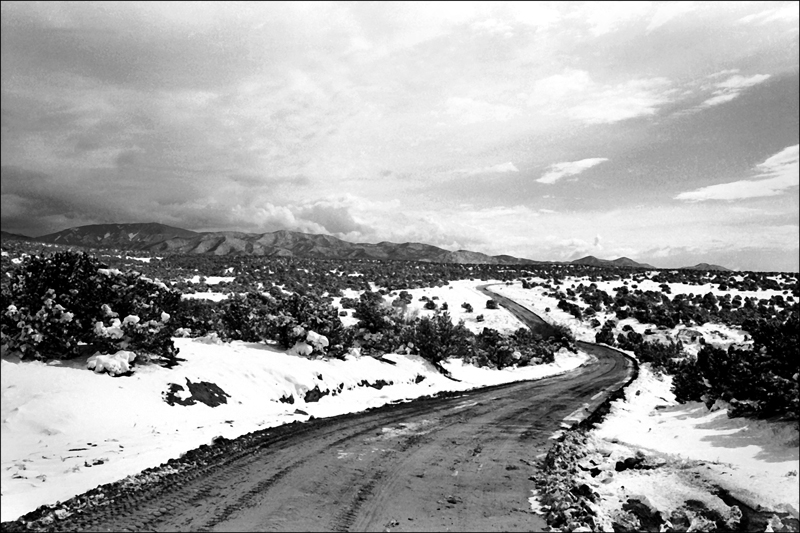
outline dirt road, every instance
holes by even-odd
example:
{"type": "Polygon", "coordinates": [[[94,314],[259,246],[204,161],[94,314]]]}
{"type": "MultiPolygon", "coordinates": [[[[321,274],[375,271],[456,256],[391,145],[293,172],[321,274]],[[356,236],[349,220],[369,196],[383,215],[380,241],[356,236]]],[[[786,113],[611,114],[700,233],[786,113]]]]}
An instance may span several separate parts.
{"type": "Polygon", "coordinates": [[[535,531],[547,529],[542,518],[532,513],[529,501],[537,472],[534,461],[551,447],[554,433],[581,416],[604,399],[603,389],[621,387],[631,364],[614,350],[586,345],[595,355],[591,362],[566,375],[487,388],[460,394],[386,406],[367,412],[275,428],[216,445],[224,448],[217,458],[189,475],[176,476],[145,493],[119,493],[100,514],[94,511],[54,524],[58,529],[107,530],[300,531],[535,531]]]}

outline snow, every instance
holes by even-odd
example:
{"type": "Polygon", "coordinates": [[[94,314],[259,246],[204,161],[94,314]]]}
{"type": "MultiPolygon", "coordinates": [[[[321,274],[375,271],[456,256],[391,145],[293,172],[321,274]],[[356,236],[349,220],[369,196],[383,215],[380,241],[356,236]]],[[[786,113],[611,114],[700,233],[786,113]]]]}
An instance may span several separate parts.
{"type": "Polygon", "coordinates": [[[187,299],[205,299],[217,302],[228,298],[229,294],[225,293],[213,292],[209,291],[207,292],[201,292],[182,294],[182,298],[187,299]]]}
{"type": "MultiPolygon", "coordinates": [[[[229,283],[235,281],[235,276],[209,276],[205,278],[205,285],[214,285],[223,282],[229,283]]],[[[187,278],[185,281],[195,284],[201,283],[200,282],[201,275],[196,275],[191,278],[187,278]]]]}
{"type": "MultiPolygon", "coordinates": [[[[524,290],[520,283],[491,285],[489,290],[509,298],[539,315],[548,322],[563,324],[571,329],[577,339],[594,343],[599,328],[592,328],[586,320],[579,320],[567,312],[557,308],[559,299],[546,294],[555,291],[564,291],[573,284],[589,282],[567,277],[561,284],[549,289],[539,286],[524,290]]],[[[681,323],[673,329],[661,330],[655,324],[641,323],[633,318],[617,319],[614,313],[602,311],[596,313],[595,317],[602,325],[609,319],[617,323],[616,329],[620,330],[628,324],[636,332],[642,334],[649,328],[654,334],[646,336],[647,340],[664,342],[682,340],[685,352],[694,355],[701,349],[700,337],[692,341],[681,332],[689,330],[700,333],[705,342],[724,349],[733,344],[745,343],[746,333],[740,329],[722,324],[710,323],[688,327],[681,323]]],[[[615,287],[621,285],[620,281],[614,282],[596,282],[598,286],[602,283],[615,287]]],[[[578,300],[572,303],[584,309],[589,306],[582,301],[578,300]]],[[[758,297],[763,297],[769,290],[754,294],[758,297]]],[[[672,288],[683,284],[671,284],[672,288]]],[[[609,293],[610,287],[602,289],[609,293]]],[[[740,291],[748,294],[753,291],[740,291]]]]}
{"type": "MultiPolygon", "coordinates": [[[[443,364],[460,383],[446,378],[418,355],[388,354],[384,357],[395,362],[394,366],[370,357],[348,356],[346,361],[307,358],[289,354],[270,345],[240,342],[224,343],[212,336],[198,339],[174,338],[175,344],[186,361],[171,369],[150,365],[136,366],[133,376],[116,378],[86,370],[87,359],[48,363],[24,362],[6,355],[1,361],[2,415],[1,479],[2,487],[2,521],[13,520],[43,504],[54,503],[162,463],[219,436],[233,438],[249,432],[298,420],[342,414],[447,390],[461,390],[527,379],[535,379],[572,370],[588,360],[588,355],[559,352],[553,364],[515,369],[492,370],[464,365],[457,359],[443,364]],[[227,403],[213,407],[200,403],[188,406],[169,405],[161,398],[171,383],[186,386],[186,380],[214,383],[229,395],[227,403]],[[304,401],[305,393],[315,388],[332,393],[310,404],[304,401]],[[381,380],[394,383],[379,390],[359,385],[363,379],[371,383],[381,380]],[[293,405],[279,401],[290,395],[295,399],[293,405]],[[416,384],[418,375],[426,379],[416,384]]],[[[321,336],[310,338],[322,344],[321,336]]],[[[178,397],[187,398],[188,390],[178,397]]]]}
{"type": "Polygon", "coordinates": [[[681,506],[686,499],[702,500],[709,508],[724,507],[723,502],[708,492],[715,485],[720,486],[744,503],[755,508],[759,505],[797,517],[800,506],[798,427],[796,422],[770,421],[728,417],[726,407],[709,410],[701,403],[677,404],[671,390],[671,377],[655,375],[647,365],[642,365],[638,378],[625,390],[626,399],[613,402],[609,415],[592,433],[594,447],[609,453],[608,464],[630,457],[640,450],[663,466],[650,470],[632,470],[602,474],[596,478],[586,477],[603,498],[601,507],[609,514],[630,497],[644,498],[659,510],[671,510],[681,506]]]}
{"type": "MultiPolygon", "coordinates": [[[[115,481],[162,463],[221,435],[229,439],[256,430],[313,417],[332,416],[448,390],[460,390],[568,372],[589,360],[587,355],[559,351],[553,364],[500,370],[481,369],[453,359],[443,364],[459,382],[448,380],[417,355],[386,354],[396,365],[352,354],[344,361],[302,357],[325,343],[309,331],[305,341],[286,352],[266,344],[237,342],[223,343],[214,335],[198,339],[174,338],[184,362],[171,369],[151,365],[135,366],[133,376],[116,378],[87,370],[87,360],[24,363],[6,355],[1,362],[2,413],[1,484],[3,521],[11,520],[43,504],[62,501],[104,483],[115,481]],[[186,385],[186,381],[215,383],[230,396],[227,403],[212,408],[200,402],[189,406],[169,405],[161,399],[170,384],[186,385]],[[315,387],[327,394],[317,402],[305,403],[304,394],[315,387]],[[393,382],[379,390],[358,385],[364,380],[393,382]],[[294,404],[280,402],[292,395],[294,404]]],[[[599,477],[585,479],[601,497],[596,510],[609,517],[628,497],[636,497],[660,509],[673,509],[688,498],[701,501],[725,514],[726,506],[709,492],[714,484],[725,488],[735,497],[753,507],[762,505],[798,516],[799,473],[797,424],[727,417],[724,404],[709,412],[702,403],[677,404],[670,390],[670,378],[657,376],[643,364],[638,378],[626,389],[626,399],[615,401],[606,420],[590,433],[591,450],[609,466],[599,477]],[[650,470],[613,471],[615,461],[634,456],[640,450],[661,466],[650,470]]],[[[439,307],[446,301],[454,323],[462,319],[473,333],[489,327],[508,333],[525,326],[504,309],[486,310],[487,297],[476,288],[491,283],[490,290],[513,299],[549,321],[568,325],[579,339],[594,341],[595,329],[557,308],[558,299],[544,294],[554,290],[541,287],[523,290],[519,282],[465,280],[438,287],[407,290],[413,297],[405,312],[425,316],[435,312],[424,308],[423,296],[433,299],[439,307]],[[475,311],[465,314],[461,303],[469,302],[475,311]],[[485,322],[474,319],[483,313],[485,322]]],[[[723,346],[744,341],[743,331],[718,324],[692,326],[709,342],[723,346]]],[[[671,284],[672,294],[717,292],[716,286],[686,286],[671,284]]],[[[187,298],[225,299],[228,294],[208,292],[183,295],[187,298]]],[[[684,326],[658,332],[650,338],[676,338],[684,326]]],[[[654,326],[627,319],[618,322],[618,329],[629,323],[638,332],[654,326]]],[[[561,291],[588,280],[568,278],[553,289],[561,291]]],[[[768,298],[775,291],[739,292],[744,297],[768,298]]],[[[623,281],[595,282],[611,294],[623,281]]],[[[660,290],[657,283],[637,282],[641,290],[660,290]]],[[[208,285],[233,280],[229,277],[208,277],[208,285]]],[[[346,326],[358,322],[347,309],[348,316],[340,317],[346,326]]],[[[344,290],[345,297],[358,298],[360,291],[344,290]]],[[[601,312],[596,317],[602,323],[613,315],[601,312]]],[[[388,306],[396,297],[398,290],[384,298],[388,306]]],[[[698,344],[684,343],[690,353],[698,344]]],[[[342,298],[332,299],[338,308],[342,298]]]]}
{"type": "Polygon", "coordinates": [[[97,373],[107,372],[111,375],[116,375],[125,373],[130,371],[130,364],[136,359],[136,354],[130,351],[120,350],[114,354],[108,355],[94,355],[88,358],[87,363],[87,368],[92,369],[97,373]]]}
{"type": "MultiPolygon", "coordinates": [[[[398,289],[391,292],[396,296],[388,295],[384,296],[384,300],[388,306],[394,301],[402,290],[406,290],[412,297],[412,301],[407,307],[405,312],[412,316],[433,316],[437,311],[423,308],[426,302],[419,299],[423,296],[435,301],[440,312],[443,302],[448,304],[448,312],[454,325],[463,319],[465,327],[474,333],[480,333],[485,326],[506,334],[512,333],[518,329],[527,327],[507,310],[501,307],[497,309],[486,309],[486,303],[490,298],[476,289],[480,286],[490,284],[502,284],[499,280],[480,281],[472,280],[458,280],[441,287],[430,287],[414,289],[398,289]],[[473,306],[473,312],[467,313],[461,305],[466,302],[473,306]],[[477,315],[483,315],[484,319],[482,322],[477,321],[477,315]]],[[[348,317],[340,317],[344,325],[353,325],[358,322],[352,315],[353,309],[347,309],[348,317]]],[[[349,289],[342,292],[344,296],[350,298],[358,298],[362,292],[349,289]]],[[[333,298],[333,305],[342,310],[340,303],[341,297],[333,298]]]]}
{"type": "MultiPolygon", "coordinates": [[[[567,312],[557,308],[559,299],[545,294],[554,290],[539,286],[528,289],[523,289],[520,283],[515,282],[510,285],[502,284],[491,285],[488,289],[493,292],[506,297],[529,309],[550,323],[563,324],[571,329],[577,340],[594,342],[596,330],[587,324],[577,319],[567,312]]],[[[603,313],[597,313],[597,319],[604,323],[603,313]]],[[[572,302],[582,307],[587,307],[583,302],[572,302]]],[[[563,285],[568,287],[569,277],[563,285]]],[[[537,278],[538,282],[545,281],[537,278]]],[[[556,290],[565,290],[561,287],[556,290]]]]}

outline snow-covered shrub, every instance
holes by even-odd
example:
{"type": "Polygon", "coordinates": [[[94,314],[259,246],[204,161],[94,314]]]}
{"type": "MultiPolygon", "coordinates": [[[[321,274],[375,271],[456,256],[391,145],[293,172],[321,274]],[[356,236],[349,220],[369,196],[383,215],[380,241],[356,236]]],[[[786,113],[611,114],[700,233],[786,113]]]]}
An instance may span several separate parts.
{"type": "Polygon", "coordinates": [[[131,271],[125,272],[106,268],[89,254],[66,251],[48,255],[27,257],[13,272],[13,281],[2,291],[4,309],[0,318],[0,341],[3,351],[18,352],[23,359],[64,359],[84,354],[87,350],[114,353],[122,349],[162,357],[173,362],[178,352],[171,339],[170,311],[180,299],[180,294],[131,271]]]}
{"type": "Polygon", "coordinates": [[[305,356],[309,356],[313,353],[321,354],[325,353],[325,349],[329,346],[329,341],[325,336],[320,335],[313,331],[308,331],[306,335],[305,341],[297,341],[288,351],[287,353],[305,356]]]}
{"type": "MultiPolygon", "coordinates": [[[[352,334],[342,324],[338,311],[327,301],[313,295],[287,294],[277,291],[266,295],[254,292],[250,292],[244,295],[234,295],[219,304],[217,309],[216,328],[221,338],[228,340],[234,339],[254,342],[261,341],[277,341],[279,345],[287,349],[293,349],[299,343],[304,343],[314,352],[341,358],[346,354],[352,345],[352,334]]],[[[300,347],[296,350],[306,355],[310,354],[306,348],[300,347]]]]}
{"type": "Polygon", "coordinates": [[[489,328],[485,328],[478,334],[476,343],[478,352],[487,360],[490,365],[500,369],[516,363],[519,358],[515,358],[514,354],[517,350],[512,338],[504,335],[493,329],[489,328]]]}
{"type": "Polygon", "coordinates": [[[278,300],[272,296],[256,292],[248,292],[246,295],[231,294],[228,299],[219,302],[215,308],[214,327],[220,337],[226,340],[240,340],[248,342],[255,342],[276,338],[277,328],[281,323],[278,317],[280,310],[278,300]]]}
{"type": "Polygon", "coordinates": [[[752,335],[753,345],[747,347],[731,346],[726,350],[709,345],[703,346],[696,359],[677,366],[673,380],[673,390],[679,402],[703,399],[710,407],[717,399],[730,403],[729,415],[763,417],[781,416],[796,420],[800,414],[800,311],[795,303],[788,318],[784,321],[775,319],[745,320],[744,328],[752,335]]]}

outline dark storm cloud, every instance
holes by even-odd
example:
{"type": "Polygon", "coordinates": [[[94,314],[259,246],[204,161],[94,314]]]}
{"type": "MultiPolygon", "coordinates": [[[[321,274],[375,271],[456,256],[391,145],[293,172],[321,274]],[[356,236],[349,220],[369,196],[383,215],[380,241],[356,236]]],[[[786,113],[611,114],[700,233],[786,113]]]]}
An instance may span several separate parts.
{"type": "MultiPolygon", "coordinates": [[[[539,246],[558,257],[563,242],[590,242],[600,231],[606,251],[630,255],[653,239],[652,231],[674,248],[689,235],[696,241],[742,233],[731,224],[741,206],[719,205],[709,214],[673,199],[682,192],[748,179],[755,165],[797,143],[797,16],[784,3],[469,3],[151,2],[3,2],[1,19],[2,94],[3,228],[31,234],[48,225],[47,232],[89,222],[158,220],[191,229],[270,230],[284,228],[381,240],[417,240],[455,246],[468,242],[478,251],[532,256],[539,246]],[[571,181],[568,177],[546,187],[537,182],[549,169],[594,158],[607,160],[571,181]],[[648,219],[646,225],[626,230],[614,209],[648,219]],[[538,231],[528,230],[534,216],[538,231]]],[[[775,196],[772,203],[744,206],[784,214],[796,211],[796,200],[775,196]]],[[[747,231],[749,242],[771,229],[758,219],[747,231]]],[[[774,247],[798,240],[784,229],[774,247]]]]}
{"type": "Polygon", "coordinates": [[[2,166],[0,170],[0,196],[2,228],[17,228],[23,232],[32,236],[57,231],[71,225],[78,225],[99,222],[113,222],[121,216],[131,215],[124,207],[124,202],[117,203],[105,195],[98,196],[70,186],[50,175],[11,166],[2,166]]]}

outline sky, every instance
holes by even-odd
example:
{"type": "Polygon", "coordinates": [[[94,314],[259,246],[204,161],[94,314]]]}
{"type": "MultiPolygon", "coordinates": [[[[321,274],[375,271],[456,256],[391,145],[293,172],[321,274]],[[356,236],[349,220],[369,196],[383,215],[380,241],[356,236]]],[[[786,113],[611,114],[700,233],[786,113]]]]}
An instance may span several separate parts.
{"type": "Polygon", "coordinates": [[[282,229],[331,235],[353,242],[422,242],[446,248],[561,262],[589,255],[610,260],[622,256],[664,268],[713,263],[739,270],[800,271],[798,179],[798,11],[798,2],[490,2],[311,3],[3,2],[0,32],[2,63],[2,230],[36,236],[86,224],[157,222],[197,231],[233,230],[260,233],[282,229]]]}

